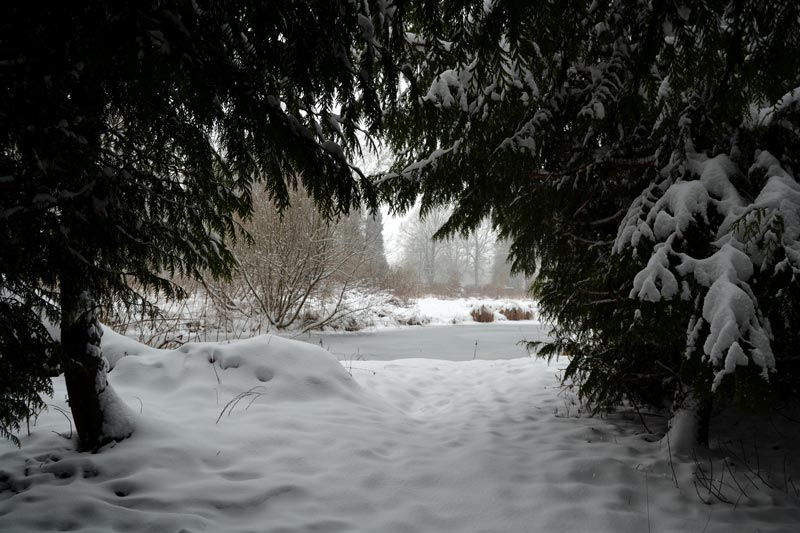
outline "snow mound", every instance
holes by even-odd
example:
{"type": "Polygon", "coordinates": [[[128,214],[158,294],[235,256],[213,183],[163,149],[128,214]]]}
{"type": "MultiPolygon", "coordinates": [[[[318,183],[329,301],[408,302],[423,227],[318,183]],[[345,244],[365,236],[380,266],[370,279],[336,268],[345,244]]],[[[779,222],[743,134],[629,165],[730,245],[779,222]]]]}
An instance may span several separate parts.
{"type": "Polygon", "coordinates": [[[102,354],[107,361],[110,369],[114,368],[121,358],[130,355],[140,355],[156,353],[161,351],[140,343],[126,336],[120,334],[103,324],[102,329],[103,331],[101,341],[102,354]]]}
{"type": "Polygon", "coordinates": [[[357,399],[360,388],[351,376],[329,352],[316,346],[271,335],[264,335],[241,341],[214,343],[188,343],[173,351],[157,350],[140,345],[139,357],[126,357],[119,360],[112,375],[124,383],[175,394],[190,393],[211,387],[220,392],[220,399],[216,396],[209,397],[217,401],[246,394],[253,403],[270,403],[286,401],[310,401],[332,397],[350,400],[357,399]]]}
{"type": "Polygon", "coordinates": [[[54,380],[55,393],[49,410],[41,415],[30,437],[22,435],[23,447],[18,450],[0,441],[0,531],[16,531],[275,531],[295,525],[301,530],[341,531],[323,519],[314,519],[318,488],[338,486],[330,478],[328,457],[343,453],[337,449],[353,450],[363,426],[399,412],[374,393],[363,389],[327,351],[312,345],[268,335],[237,342],[187,344],[176,350],[156,350],[110,334],[105,349],[112,354],[124,353],[107,377],[121,399],[135,415],[138,427],[130,438],[109,444],[97,454],[76,453],[76,436],[61,412],[68,413],[63,376],[54,380]],[[351,431],[354,435],[342,445],[335,442],[351,431]]]}
{"type": "MultiPolygon", "coordinates": [[[[694,461],[668,457],[668,450],[640,436],[641,429],[621,414],[595,419],[570,417],[572,405],[560,391],[556,374],[564,371],[564,361],[552,367],[537,359],[455,362],[425,359],[359,361],[352,369],[358,383],[325,351],[316,346],[265,335],[242,342],[191,344],[170,352],[127,344],[129,356],[120,358],[107,379],[138,418],[133,436],[93,454],[77,453],[67,420],[55,409],[66,409],[64,379],[55,378],[52,408],[40,416],[19,449],[0,441],[0,530],[17,533],[62,531],[195,532],[469,532],[576,531],[607,533],[626,531],[704,531],[716,533],[795,531],[799,506],[788,496],[761,484],[731,495],[737,506],[704,505],[693,484],[694,461]]],[[[764,448],[759,460],[775,465],[776,481],[798,478],[796,439],[790,433],[764,448]]],[[[747,470],[731,481],[735,468],[712,456],[719,485],[745,484],[747,470]]],[[[431,328],[447,340],[457,328],[431,328]]]]}

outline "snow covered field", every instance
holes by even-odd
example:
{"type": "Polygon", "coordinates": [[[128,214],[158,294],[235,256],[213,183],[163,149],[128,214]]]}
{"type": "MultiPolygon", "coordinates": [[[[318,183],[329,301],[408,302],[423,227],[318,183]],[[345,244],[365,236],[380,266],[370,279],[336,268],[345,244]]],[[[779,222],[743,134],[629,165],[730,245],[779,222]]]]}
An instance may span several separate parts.
{"type": "MultiPolygon", "coordinates": [[[[484,306],[493,311],[495,322],[510,322],[500,311],[514,309],[531,313],[535,319],[539,312],[532,300],[477,298],[442,299],[435,297],[412,298],[404,302],[388,292],[354,290],[347,293],[338,311],[334,312],[329,302],[307,302],[307,311],[316,316],[337,316],[324,326],[326,332],[394,330],[409,325],[445,325],[473,323],[472,310],[484,306]]],[[[212,299],[205,290],[195,289],[186,300],[165,302],[160,306],[161,316],[154,320],[130,315],[120,307],[113,328],[148,345],[171,347],[186,341],[200,342],[237,340],[270,332],[269,322],[258,309],[253,309],[249,303],[239,300],[230,308],[220,309],[211,304],[212,299]]],[[[285,336],[298,335],[307,325],[302,321],[298,321],[280,333],[285,336]]]]}
{"type": "MultiPolygon", "coordinates": [[[[19,449],[0,441],[0,530],[11,532],[79,531],[226,532],[725,532],[795,532],[800,522],[800,503],[789,482],[798,478],[796,425],[757,438],[768,439],[756,466],[752,451],[746,464],[734,459],[752,450],[753,431],[741,424],[730,442],[743,450],[736,456],[673,457],[627,413],[604,418],[583,418],[573,398],[559,389],[558,375],[565,365],[524,357],[508,360],[473,360],[469,344],[463,362],[429,359],[341,360],[319,346],[268,335],[238,342],[188,344],[175,351],[155,350],[108,332],[104,338],[104,351],[116,364],[108,378],[132,411],[138,428],[132,437],[94,454],[78,454],[67,418],[63,378],[55,379],[55,396],[19,449]],[[709,495],[695,474],[700,467],[735,504],[703,504],[709,495]]],[[[444,346],[464,327],[473,335],[503,328],[537,328],[534,322],[511,324],[416,328],[444,346]]],[[[403,342],[385,342],[381,359],[402,358],[403,342]]],[[[365,334],[345,335],[354,343],[365,334]]]]}

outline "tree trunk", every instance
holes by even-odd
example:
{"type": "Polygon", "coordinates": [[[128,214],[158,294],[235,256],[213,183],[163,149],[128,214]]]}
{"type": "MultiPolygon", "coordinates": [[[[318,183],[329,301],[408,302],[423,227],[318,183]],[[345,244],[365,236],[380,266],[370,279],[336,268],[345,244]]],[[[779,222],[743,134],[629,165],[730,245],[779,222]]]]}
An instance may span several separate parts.
{"type": "Polygon", "coordinates": [[[101,331],[94,308],[95,304],[81,288],[76,275],[63,273],[60,280],[61,316],[61,339],[65,377],[69,403],[79,440],[80,450],[92,450],[103,444],[103,411],[97,391],[98,380],[105,371],[100,349],[101,331]]]}
{"type": "Polygon", "coordinates": [[[109,441],[124,439],[134,431],[133,417],[125,404],[117,397],[106,376],[106,361],[102,358],[101,345],[102,329],[98,317],[97,304],[83,288],[79,277],[73,273],[62,272],[60,280],[61,315],[61,339],[64,371],[69,403],[79,440],[79,450],[84,451],[94,451],[109,441]]]}
{"type": "Polygon", "coordinates": [[[673,453],[681,455],[688,455],[698,446],[708,446],[711,414],[712,410],[712,400],[710,396],[705,395],[699,398],[691,388],[686,388],[679,404],[675,407],[669,430],[666,435],[667,443],[673,453]]]}
{"type": "Polygon", "coordinates": [[[712,396],[708,395],[703,398],[698,400],[697,415],[698,419],[697,438],[697,444],[703,446],[708,447],[709,441],[710,426],[712,410],[713,407],[712,396]]]}
{"type": "Polygon", "coordinates": [[[478,235],[477,236],[477,229],[474,238],[474,262],[473,266],[474,270],[474,284],[476,288],[480,285],[479,281],[480,273],[480,253],[478,235]]]}

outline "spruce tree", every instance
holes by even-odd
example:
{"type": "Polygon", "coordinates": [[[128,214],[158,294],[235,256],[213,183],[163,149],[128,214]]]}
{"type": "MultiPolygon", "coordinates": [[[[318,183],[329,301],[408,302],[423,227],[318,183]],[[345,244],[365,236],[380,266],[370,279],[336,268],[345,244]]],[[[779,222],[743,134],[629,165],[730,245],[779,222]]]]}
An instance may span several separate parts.
{"type": "Polygon", "coordinates": [[[408,9],[406,89],[390,109],[390,138],[400,157],[384,181],[396,200],[409,206],[420,193],[424,212],[451,203],[456,207],[441,234],[468,231],[489,215],[502,236],[510,238],[515,269],[537,275],[534,291],[544,316],[556,322],[552,342],[539,353],[548,356],[566,352],[571,358],[566,377],[577,382],[582,396],[600,410],[623,401],[690,407],[701,414],[700,441],[713,397],[736,399],[752,406],[766,399],[767,390],[797,374],[791,353],[798,340],[796,258],[798,110],[800,78],[800,5],[791,1],[652,2],[643,0],[599,2],[498,0],[494,2],[450,0],[413,3],[408,9]],[[724,278],[727,288],[714,288],[714,280],[724,278]]]}
{"type": "Polygon", "coordinates": [[[386,276],[389,268],[385,252],[383,234],[383,219],[381,211],[377,211],[373,214],[367,213],[364,222],[364,230],[367,249],[368,260],[375,278],[380,279],[386,276]]]}
{"type": "Polygon", "coordinates": [[[288,204],[290,191],[302,184],[325,216],[333,217],[363,203],[375,208],[375,194],[367,179],[347,162],[357,147],[356,132],[378,128],[381,117],[376,90],[380,40],[395,23],[384,3],[335,0],[256,2],[166,0],[129,3],[98,2],[16,3],[7,7],[0,22],[0,76],[4,90],[0,92],[0,366],[10,377],[2,383],[2,432],[9,435],[27,415],[41,407],[36,394],[49,392],[49,375],[59,363],[65,374],[70,404],[82,449],[95,449],[110,439],[122,438],[133,430],[128,420],[111,418],[112,411],[123,410],[106,381],[97,306],[114,300],[143,306],[151,293],[179,294],[169,276],[228,275],[235,262],[226,241],[236,237],[236,217],[248,217],[252,187],[263,186],[280,208],[288,204]],[[42,315],[60,326],[60,347],[42,333],[42,315]]]}

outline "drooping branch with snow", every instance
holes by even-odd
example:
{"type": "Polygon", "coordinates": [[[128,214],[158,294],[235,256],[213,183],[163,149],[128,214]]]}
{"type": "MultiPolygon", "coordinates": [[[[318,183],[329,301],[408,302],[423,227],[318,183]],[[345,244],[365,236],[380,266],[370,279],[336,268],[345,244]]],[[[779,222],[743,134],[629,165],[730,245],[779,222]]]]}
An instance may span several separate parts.
{"type": "MultiPolygon", "coordinates": [[[[738,147],[710,158],[707,153],[693,151],[688,142],[684,154],[660,171],[660,182],[652,184],[635,200],[620,227],[614,246],[615,254],[650,252],[646,265],[634,278],[630,296],[649,302],[679,298],[691,301],[698,295],[695,312],[687,329],[687,359],[696,353],[713,368],[712,392],[717,389],[726,375],[733,374],[737,368],[754,365],[766,381],[777,368],[771,344],[771,327],[753,286],[780,277],[784,285],[796,285],[800,271],[800,187],[791,164],[782,162],[766,149],[755,149],[752,154],[742,154],[738,147]],[[698,245],[698,236],[706,240],[698,245]]],[[[797,113],[797,99],[792,105],[786,103],[797,91],[793,91],[773,107],[773,125],[792,119],[790,113],[797,113]]],[[[754,129],[745,123],[741,135],[752,134],[754,129]]],[[[757,127],[764,128],[764,120],[757,127]]]]}

